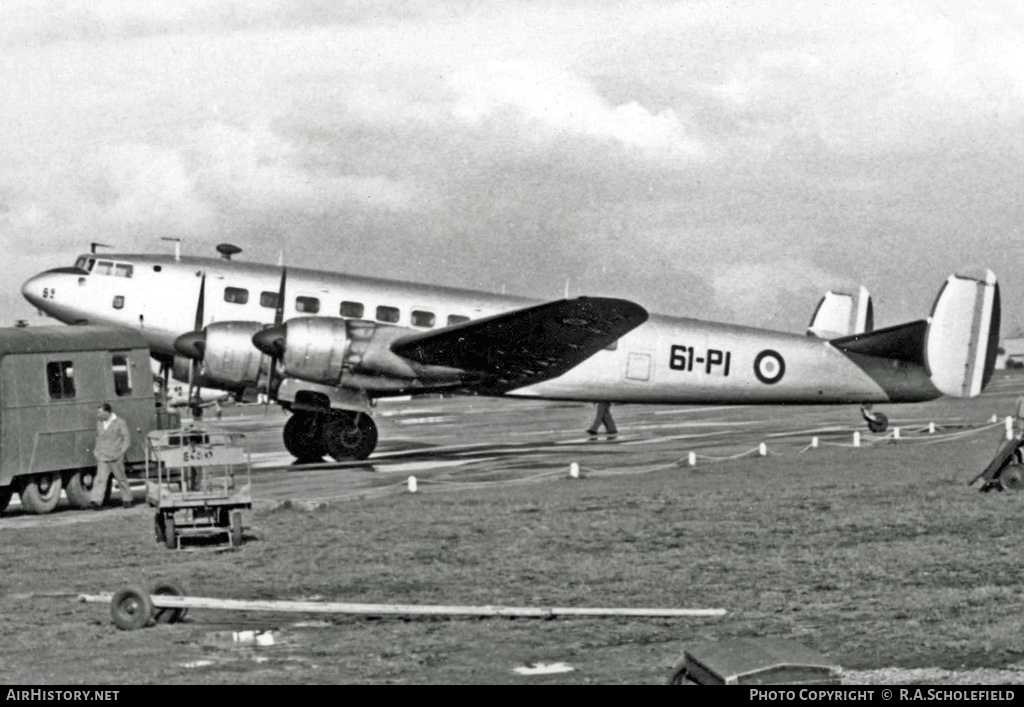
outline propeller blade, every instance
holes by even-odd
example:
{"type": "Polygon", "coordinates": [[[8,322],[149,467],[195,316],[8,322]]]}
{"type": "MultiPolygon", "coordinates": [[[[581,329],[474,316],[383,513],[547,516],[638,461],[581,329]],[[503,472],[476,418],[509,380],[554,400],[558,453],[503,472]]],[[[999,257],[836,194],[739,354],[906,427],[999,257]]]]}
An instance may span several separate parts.
{"type": "MultiPolygon", "coordinates": [[[[264,349],[256,340],[265,332],[260,332],[255,335],[253,339],[254,344],[262,351],[270,356],[270,360],[267,383],[267,394],[266,401],[269,405],[277,373],[277,366],[279,358],[283,355],[283,332],[279,344],[268,339],[261,339],[270,350],[264,349]]],[[[282,267],[281,278],[277,295],[273,330],[282,330],[287,277],[287,267],[282,267]]]]}
{"type": "Polygon", "coordinates": [[[205,272],[202,276],[197,306],[194,330],[200,330],[203,328],[205,297],[205,272]]]}
{"type": "MultiPolygon", "coordinates": [[[[205,333],[203,327],[205,300],[205,283],[206,277],[204,272],[201,278],[201,283],[197,305],[194,331],[178,339],[188,339],[185,343],[191,344],[190,348],[199,355],[190,357],[188,404],[195,418],[196,408],[193,404],[195,389],[196,368],[201,360],[205,349],[205,333]],[[193,337],[197,334],[202,334],[202,349],[198,339],[193,337]]],[[[178,340],[174,342],[177,349],[178,340]]]]}

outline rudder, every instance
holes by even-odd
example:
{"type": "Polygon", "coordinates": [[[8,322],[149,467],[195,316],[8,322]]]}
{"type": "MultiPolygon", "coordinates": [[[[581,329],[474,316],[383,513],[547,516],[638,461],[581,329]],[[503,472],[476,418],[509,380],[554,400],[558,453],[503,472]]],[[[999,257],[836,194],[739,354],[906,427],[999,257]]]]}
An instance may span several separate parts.
{"type": "Polygon", "coordinates": [[[989,269],[981,279],[952,274],[947,280],[937,298],[929,319],[925,345],[925,359],[926,369],[935,387],[944,394],[955,397],[974,397],[982,391],[991,378],[997,350],[1001,315],[999,290],[995,274],[989,269]]]}

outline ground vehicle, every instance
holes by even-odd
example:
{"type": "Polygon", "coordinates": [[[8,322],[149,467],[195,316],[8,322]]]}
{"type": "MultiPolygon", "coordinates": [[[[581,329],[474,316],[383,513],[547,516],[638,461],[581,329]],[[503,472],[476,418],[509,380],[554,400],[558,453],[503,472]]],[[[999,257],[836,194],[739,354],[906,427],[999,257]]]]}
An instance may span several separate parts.
{"type": "Polygon", "coordinates": [[[72,506],[83,507],[88,504],[96,465],[92,452],[97,425],[96,410],[104,401],[111,404],[116,414],[126,420],[134,438],[125,460],[130,467],[144,461],[145,436],[159,424],[152,388],[148,345],[139,332],[121,328],[80,325],[21,328],[0,328],[0,511],[6,508],[14,492],[19,494],[24,510],[34,513],[48,513],[58,505],[62,488],[72,506]]]}
{"type": "Polygon", "coordinates": [[[242,510],[251,510],[251,468],[244,434],[193,427],[180,430],[153,431],[147,437],[148,447],[146,466],[147,503],[156,509],[155,522],[156,540],[173,549],[179,548],[182,535],[212,535],[226,533],[232,546],[240,545],[243,537],[242,510]]]}

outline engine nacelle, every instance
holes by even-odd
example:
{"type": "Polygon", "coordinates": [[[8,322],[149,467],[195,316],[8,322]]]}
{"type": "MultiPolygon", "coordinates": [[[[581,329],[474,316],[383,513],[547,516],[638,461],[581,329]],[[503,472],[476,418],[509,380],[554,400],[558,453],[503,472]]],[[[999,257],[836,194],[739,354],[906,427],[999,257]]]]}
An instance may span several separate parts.
{"type": "Polygon", "coordinates": [[[230,387],[255,387],[260,379],[261,373],[265,373],[267,364],[261,353],[252,344],[252,336],[263,328],[262,323],[249,321],[213,322],[205,327],[205,343],[200,373],[207,385],[230,387]]]}
{"type": "Polygon", "coordinates": [[[326,385],[352,385],[361,388],[392,390],[397,381],[459,381],[459,372],[448,368],[421,365],[391,352],[390,343],[411,333],[409,329],[360,320],[320,317],[293,318],[280,327],[260,331],[253,340],[257,347],[269,354],[279,356],[283,375],[326,385]]]}

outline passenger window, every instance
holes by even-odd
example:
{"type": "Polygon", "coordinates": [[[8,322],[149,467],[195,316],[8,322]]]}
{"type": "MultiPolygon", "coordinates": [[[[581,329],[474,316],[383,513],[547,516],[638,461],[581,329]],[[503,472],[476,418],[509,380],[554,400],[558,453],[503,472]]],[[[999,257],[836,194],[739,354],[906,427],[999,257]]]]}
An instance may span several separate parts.
{"type": "Polygon", "coordinates": [[[132,277],[133,271],[133,265],[125,263],[116,263],[114,272],[115,276],[128,278],[132,277]]]}
{"type": "Polygon", "coordinates": [[[434,326],[435,322],[435,315],[430,312],[419,310],[413,310],[411,313],[411,323],[413,326],[429,328],[434,326]]]}
{"type": "Polygon", "coordinates": [[[319,312],[320,306],[320,302],[318,298],[300,296],[296,298],[296,311],[311,314],[315,314],[319,312]]]}
{"type": "Polygon", "coordinates": [[[470,318],[465,316],[459,315],[449,315],[447,319],[447,325],[450,326],[470,321],[470,318]]]}
{"type": "Polygon", "coordinates": [[[110,275],[112,271],[113,267],[113,261],[97,261],[93,272],[100,275],[110,275]]]}
{"type": "Polygon", "coordinates": [[[225,287],[224,300],[229,303],[247,304],[249,295],[248,290],[240,288],[230,287],[225,287]]]}
{"type": "Polygon", "coordinates": [[[123,309],[124,305],[124,296],[118,295],[114,297],[112,305],[114,309],[118,310],[123,309]]]}
{"type": "Polygon", "coordinates": [[[378,306],[376,309],[376,319],[379,321],[389,323],[396,323],[399,321],[400,317],[399,309],[395,307],[385,306],[378,306]]]}
{"type": "Polygon", "coordinates": [[[352,318],[363,318],[365,309],[362,303],[347,301],[343,301],[340,305],[340,316],[352,318]]]}
{"type": "Polygon", "coordinates": [[[115,393],[119,396],[124,396],[130,394],[132,389],[130,370],[127,357],[123,355],[113,355],[111,361],[115,393]]]}
{"type": "Polygon", "coordinates": [[[278,305],[278,293],[274,292],[265,291],[260,294],[260,306],[267,308],[276,309],[278,305]]]}
{"type": "Polygon", "coordinates": [[[76,393],[75,389],[73,365],[72,361],[48,362],[46,369],[49,394],[52,399],[74,398],[76,393]]]}

